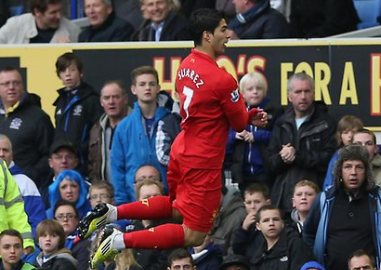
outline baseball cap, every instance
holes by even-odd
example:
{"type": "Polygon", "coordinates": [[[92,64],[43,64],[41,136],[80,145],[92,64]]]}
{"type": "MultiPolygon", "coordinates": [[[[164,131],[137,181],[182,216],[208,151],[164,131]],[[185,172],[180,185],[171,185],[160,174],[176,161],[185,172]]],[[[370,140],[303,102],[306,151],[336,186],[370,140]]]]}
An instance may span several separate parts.
{"type": "Polygon", "coordinates": [[[245,256],[236,254],[229,254],[231,255],[227,255],[220,266],[220,270],[223,270],[227,267],[233,265],[238,265],[246,267],[247,269],[248,270],[250,269],[249,261],[248,260],[245,256]]]}
{"type": "Polygon", "coordinates": [[[58,140],[54,141],[50,148],[50,155],[51,155],[59,151],[59,150],[63,148],[67,149],[72,152],[77,156],[78,156],[77,150],[76,149],[72,143],[68,140],[58,140]]]}

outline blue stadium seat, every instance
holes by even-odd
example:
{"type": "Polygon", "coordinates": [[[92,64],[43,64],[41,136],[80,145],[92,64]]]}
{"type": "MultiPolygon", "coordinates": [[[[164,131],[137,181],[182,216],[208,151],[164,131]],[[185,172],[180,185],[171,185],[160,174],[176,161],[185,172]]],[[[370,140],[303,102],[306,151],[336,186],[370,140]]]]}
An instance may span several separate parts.
{"type": "Polygon", "coordinates": [[[362,29],[375,26],[380,25],[381,21],[381,0],[354,0],[354,4],[361,21],[358,25],[357,29],[362,29]]]}

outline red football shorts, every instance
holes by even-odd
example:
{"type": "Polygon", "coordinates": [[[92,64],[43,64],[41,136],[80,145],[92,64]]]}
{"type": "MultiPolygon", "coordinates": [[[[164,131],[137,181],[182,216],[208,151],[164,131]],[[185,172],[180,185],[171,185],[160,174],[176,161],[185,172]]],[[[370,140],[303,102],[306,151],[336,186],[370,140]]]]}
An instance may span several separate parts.
{"type": "Polygon", "coordinates": [[[205,169],[201,169],[189,168],[183,164],[180,165],[175,159],[171,159],[169,163],[167,178],[170,198],[173,200],[173,207],[183,216],[183,224],[192,230],[201,232],[208,233],[212,227],[215,218],[219,210],[221,199],[221,189],[222,185],[221,174],[221,169],[213,169],[209,170],[205,169]]]}

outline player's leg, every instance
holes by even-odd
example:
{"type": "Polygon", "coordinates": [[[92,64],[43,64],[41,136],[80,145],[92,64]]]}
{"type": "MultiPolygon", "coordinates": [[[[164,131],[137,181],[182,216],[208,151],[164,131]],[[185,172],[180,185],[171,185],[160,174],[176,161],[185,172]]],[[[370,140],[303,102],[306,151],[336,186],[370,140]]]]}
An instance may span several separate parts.
{"type": "Polygon", "coordinates": [[[92,260],[93,264],[106,259],[113,255],[118,250],[125,248],[153,248],[164,249],[188,246],[194,246],[202,243],[206,234],[211,228],[219,207],[221,195],[221,170],[202,170],[202,171],[184,168],[186,174],[177,190],[177,198],[174,202],[173,217],[180,216],[184,216],[184,221],[182,225],[176,224],[165,224],[151,229],[126,233],[122,233],[116,230],[108,237],[103,241],[92,260]]]}
{"type": "Polygon", "coordinates": [[[124,204],[119,206],[115,206],[108,204],[99,204],[81,220],[78,227],[79,231],[79,236],[82,238],[88,238],[96,229],[101,228],[108,223],[121,219],[167,219],[172,217],[172,204],[168,196],[156,196],[151,198],[140,201],[124,204]]]}
{"type": "Polygon", "coordinates": [[[82,238],[87,238],[97,229],[101,228],[110,222],[121,219],[168,219],[172,217],[173,210],[172,209],[172,202],[176,197],[175,193],[177,189],[176,179],[181,179],[181,170],[175,160],[170,162],[167,175],[168,183],[170,190],[170,196],[158,196],[145,200],[124,204],[117,207],[107,204],[102,204],[98,205],[87,215],[81,220],[78,227],[79,235],[82,238]]]}

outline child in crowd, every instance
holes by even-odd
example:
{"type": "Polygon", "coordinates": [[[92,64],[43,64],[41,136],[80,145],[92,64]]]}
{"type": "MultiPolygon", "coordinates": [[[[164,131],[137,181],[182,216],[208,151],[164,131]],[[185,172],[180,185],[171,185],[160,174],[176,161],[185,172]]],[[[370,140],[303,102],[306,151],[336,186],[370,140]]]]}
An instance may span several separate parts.
{"type": "Polygon", "coordinates": [[[317,195],[320,191],[319,187],[313,182],[308,180],[301,180],[295,184],[292,200],[294,210],[291,213],[291,219],[295,222],[298,229],[299,233],[302,233],[303,223],[306,218],[313,203],[317,195]]]}
{"type": "Polygon", "coordinates": [[[250,261],[251,265],[250,269],[263,270],[273,269],[282,270],[291,270],[300,269],[303,264],[313,259],[313,255],[310,249],[303,241],[296,231],[291,228],[285,228],[285,226],[280,209],[270,205],[266,205],[259,209],[256,216],[256,228],[262,233],[264,240],[262,243],[258,243],[257,248],[250,261]]]}
{"type": "Polygon", "coordinates": [[[30,270],[37,269],[33,265],[26,263],[21,260],[23,253],[23,239],[20,233],[17,230],[10,229],[0,232],[0,270],[30,270]]]}
{"type": "Polygon", "coordinates": [[[107,182],[103,181],[93,182],[89,189],[89,195],[91,207],[93,210],[97,204],[103,203],[114,204],[114,192],[113,187],[107,182]]]}
{"type": "MultiPolygon", "coordinates": [[[[339,121],[337,126],[336,137],[337,142],[339,148],[345,146],[351,144],[353,139],[354,133],[358,130],[363,128],[363,124],[361,120],[357,117],[352,115],[344,115],[339,121]]],[[[331,159],[329,163],[326,175],[323,186],[324,190],[333,184],[334,174],[333,176],[335,164],[338,158],[339,149],[338,149],[334,154],[331,159]]]]}
{"type": "Polygon", "coordinates": [[[269,191],[268,187],[265,184],[256,183],[248,186],[244,192],[244,201],[245,207],[247,214],[245,218],[242,223],[241,227],[234,232],[232,244],[233,251],[235,254],[239,254],[244,255],[248,258],[250,258],[256,248],[255,242],[258,237],[259,232],[257,230],[255,225],[256,223],[256,215],[258,210],[265,205],[269,205],[271,203],[269,191]]]}
{"type": "Polygon", "coordinates": [[[240,81],[239,89],[243,96],[248,110],[255,108],[260,108],[265,110],[268,114],[268,124],[264,127],[258,127],[253,125],[249,125],[241,132],[236,132],[232,129],[229,130],[229,136],[227,148],[227,165],[229,162],[229,158],[231,155],[231,164],[232,178],[234,182],[239,183],[239,187],[242,192],[250,183],[265,183],[269,185],[268,180],[268,175],[263,164],[264,160],[264,150],[269,142],[271,135],[273,124],[275,120],[281,111],[280,108],[275,107],[267,95],[268,87],[267,81],[264,75],[258,72],[251,72],[244,75],[240,81]]]}
{"type": "Polygon", "coordinates": [[[64,248],[65,242],[65,233],[63,228],[57,221],[53,220],[43,220],[37,227],[37,239],[40,247],[42,251],[37,257],[36,262],[40,270],[77,270],[77,262],[72,255],[70,251],[64,248]]]}

